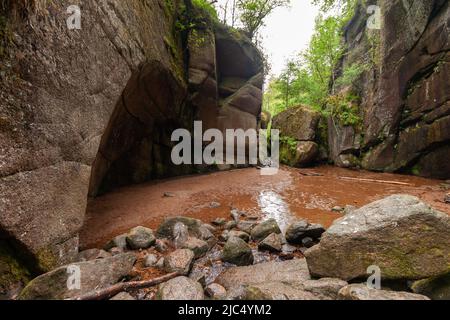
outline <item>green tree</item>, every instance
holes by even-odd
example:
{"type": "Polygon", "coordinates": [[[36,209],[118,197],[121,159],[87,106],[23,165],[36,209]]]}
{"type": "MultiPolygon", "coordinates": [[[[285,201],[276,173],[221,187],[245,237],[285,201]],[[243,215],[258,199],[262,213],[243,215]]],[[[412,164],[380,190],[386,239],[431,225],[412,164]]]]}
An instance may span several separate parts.
{"type": "Polygon", "coordinates": [[[244,28],[252,38],[256,35],[260,28],[264,26],[265,20],[274,10],[281,7],[285,7],[290,5],[290,0],[237,0],[237,8],[239,11],[240,19],[244,28]]]}

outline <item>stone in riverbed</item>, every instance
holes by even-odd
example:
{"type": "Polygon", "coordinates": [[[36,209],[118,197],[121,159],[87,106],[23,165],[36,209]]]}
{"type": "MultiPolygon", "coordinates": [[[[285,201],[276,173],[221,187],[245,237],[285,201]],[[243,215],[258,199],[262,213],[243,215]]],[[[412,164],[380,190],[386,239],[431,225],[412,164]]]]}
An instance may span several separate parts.
{"type": "Polygon", "coordinates": [[[122,279],[130,274],[134,265],[136,258],[133,253],[126,253],[108,258],[76,263],[66,266],[60,267],[48,273],[41,275],[30,282],[20,294],[19,300],[61,300],[75,298],[89,293],[95,290],[104,289],[117,283],[122,279]],[[80,289],[73,288],[71,291],[68,287],[69,278],[73,274],[73,270],[80,270],[81,279],[81,284],[80,289]]]}
{"type": "Polygon", "coordinates": [[[224,247],[222,255],[222,261],[226,262],[240,266],[244,266],[253,264],[254,260],[254,256],[253,255],[252,250],[248,244],[243,240],[237,237],[230,237],[224,247]]]}
{"type": "Polygon", "coordinates": [[[370,288],[365,284],[353,284],[345,287],[340,290],[338,299],[341,300],[431,300],[425,296],[406,292],[400,292],[383,290],[379,290],[370,288]]]}
{"type": "Polygon", "coordinates": [[[201,284],[189,278],[181,276],[168,281],[160,285],[158,290],[157,297],[158,300],[184,300],[191,301],[200,300],[204,300],[204,292],[203,288],[201,284]]]}
{"type": "Polygon", "coordinates": [[[113,248],[117,247],[118,248],[125,250],[127,249],[127,242],[126,237],[127,239],[127,234],[123,234],[118,236],[117,236],[106,244],[104,248],[104,250],[109,251],[113,248]]]}
{"type": "Polygon", "coordinates": [[[231,230],[237,227],[237,223],[234,221],[230,221],[228,222],[224,225],[224,229],[229,230],[231,230]]]}
{"type": "Polygon", "coordinates": [[[307,229],[305,233],[305,237],[310,237],[314,239],[318,239],[321,238],[322,234],[326,231],[324,227],[320,224],[310,224],[307,229]]]}
{"type": "Polygon", "coordinates": [[[285,236],[288,243],[297,244],[301,244],[302,239],[307,236],[305,236],[305,234],[308,228],[309,224],[306,220],[298,220],[290,225],[287,230],[285,236]]]}
{"type": "Polygon", "coordinates": [[[216,218],[213,222],[212,220],[212,224],[215,226],[224,226],[226,224],[227,220],[224,218],[216,218]]]}
{"type": "Polygon", "coordinates": [[[251,233],[252,229],[256,226],[256,222],[252,221],[240,221],[237,226],[238,229],[249,234],[251,233]]]}
{"type": "Polygon", "coordinates": [[[156,243],[156,239],[151,229],[140,226],[139,227],[133,228],[127,235],[126,240],[129,247],[134,250],[145,249],[146,249],[152,246],[156,243]]]}
{"type": "Polygon", "coordinates": [[[445,199],[444,197],[444,202],[448,204],[450,204],[450,193],[446,194],[445,199]]]}
{"type": "Polygon", "coordinates": [[[189,237],[187,241],[186,240],[182,247],[184,249],[188,249],[194,252],[195,258],[198,258],[204,255],[208,252],[209,248],[209,246],[207,242],[193,237],[189,237]]]}
{"type": "Polygon", "coordinates": [[[183,275],[188,275],[192,267],[194,260],[195,256],[192,250],[186,249],[178,249],[168,255],[164,258],[164,270],[168,273],[178,272],[183,275]]]}
{"type": "Polygon", "coordinates": [[[252,229],[251,234],[252,239],[257,240],[255,241],[260,241],[264,239],[273,233],[277,234],[281,234],[281,231],[276,220],[274,219],[269,219],[257,225],[252,229]]]}
{"type": "Polygon", "coordinates": [[[266,238],[261,242],[259,243],[258,247],[261,251],[280,252],[282,251],[282,243],[281,238],[279,234],[272,233],[266,238]]]}
{"type": "Polygon", "coordinates": [[[109,252],[99,249],[91,249],[80,252],[78,255],[76,261],[81,262],[94,260],[99,259],[103,259],[108,258],[112,256],[109,252]]]}
{"type": "Polygon", "coordinates": [[[449,272],[450,260],[450,217],[446,214],[434,210],[417,198],[406,195],[394,195],[361,208],[335,222],[331,227],[322,237],[320,244],[310,249],[305,253],[311,273],[315,276],[322,277],[332,277],[350,280],[367,276],[367,268],[372,265],[380,266],[382,279],[390,279],[417,280],[445,274],[449,272]]]}
{"type": "Polygon", "coordinates": [[[219,284],[213,283],[206,287],[205,291],[206,295],[212,299],[217,300],[223,300],[226,298],[227,294],[227,292],[225,288],[219,284]]]}
{"type": "Polygon", "coordinates": [[[155,243],[155,248],[158,252],[163,253],[167,251],[169,247],[169,246],[166,240],[157,239],[155,243]]]}
{"type": "Polygon", "coordinates": [[[146,256],[144,260],[144,266],[148,268],[153,267],[157,264],[158,260],[159,260],[157,256],[153,254],[150,254],[146,256]]]}
{"type": "Polygon", "coordinates": [[[241,231],[237,231],[233,230],[228,233],[228,237],[236,237],[240,238],[246,242],[249,242],[250,240],[250,235],[248,233],[241,231]]]}
{"type": "Polygon", "coordinates": [[[305,237],[307,238],[302,239],[302,245],[306,248],[310,248],[314,246],[315,244],[313,239],[309,237],[305,237]]]}
{"type": "Polygon", "coordinates": [[[196,237],[200,238],[201,234],[200,228],[203,226],[203,222],[197,219],[186,217],[179,216],[177,217],[169,218],[164,221],[159,227],[157,231],[157,238],[164,238],[168,239],[173,240],[174,234],[174,227],[177,223],[181,223],[187,226],[190,235],[196,237]]]}

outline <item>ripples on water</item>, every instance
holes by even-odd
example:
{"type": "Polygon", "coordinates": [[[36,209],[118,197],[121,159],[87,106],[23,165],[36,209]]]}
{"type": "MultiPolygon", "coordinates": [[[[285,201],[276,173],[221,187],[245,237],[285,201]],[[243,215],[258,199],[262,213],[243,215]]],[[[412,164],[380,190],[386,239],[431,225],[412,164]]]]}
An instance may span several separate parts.
{"type": "Polygon", "coordinates": [[[272,191],[262,191],[258,197],[258,204],[261,210],[263,220],[274,219],[277,221],[280,228],[284,234],[289,225],[294,220],[293,216],[290,211],[287,203],[283,199],[281,195],[276,192],[272,191]]]}

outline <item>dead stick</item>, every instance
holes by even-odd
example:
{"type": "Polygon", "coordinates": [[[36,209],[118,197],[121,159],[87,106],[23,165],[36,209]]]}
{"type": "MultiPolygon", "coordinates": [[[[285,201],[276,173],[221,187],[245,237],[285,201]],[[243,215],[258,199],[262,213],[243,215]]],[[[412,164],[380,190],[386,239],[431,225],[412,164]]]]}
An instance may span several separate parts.
{"type": "Polygon", "coordinates": [[[141,281],[127,282],[119,283],[110,287],[89,293],[85,295],[68,300],[77,300],[81,301],[90,300],[102,300],[109,299],[113,297],[121,292],[127,291],[133,289],[140,289],[152,287],[168,281],[180,275],[179,273],[171,273],[158,278],[150,279],[152,280],[141,281]]]}
{"type": "Polygon", "coordinates": [[[412,186],[412,184],[408,183],[393,181],[382,180],[370,179],[357,178],[347,177],[339,177],[339,179],[349,180],[367,182],[380,183],[397,185],[408,186],[412,186]]]}

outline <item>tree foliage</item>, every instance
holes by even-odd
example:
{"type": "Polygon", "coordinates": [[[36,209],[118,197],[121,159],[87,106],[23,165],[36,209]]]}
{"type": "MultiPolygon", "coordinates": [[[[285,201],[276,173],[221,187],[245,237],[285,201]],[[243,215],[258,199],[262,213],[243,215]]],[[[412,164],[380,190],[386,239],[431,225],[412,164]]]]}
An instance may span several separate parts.
{"type": "Polygon", "coordinates": [[[317,17],[314,33],[307,49],[297,54],[295,58],[288,60],[283,71],[279,77],[271,79],[265,94],[264,108],[272,114],[276,114],[292,106],[303,104],[311,106],[317,110],[325,112],[325,107],[331,88],[335,82],[345,82],[352,81],[355,77],[355,73],[360,72],[361,67],[357,66],[345,73],[345,79],[336,79],[334,70],[345,50],[342,42],[343,28],[353,14],[356,0],[313,0],[313,3],[320,6],[322,13],[317,17]],[[334,14],[329,13],[336,10],[334,14]]]}

